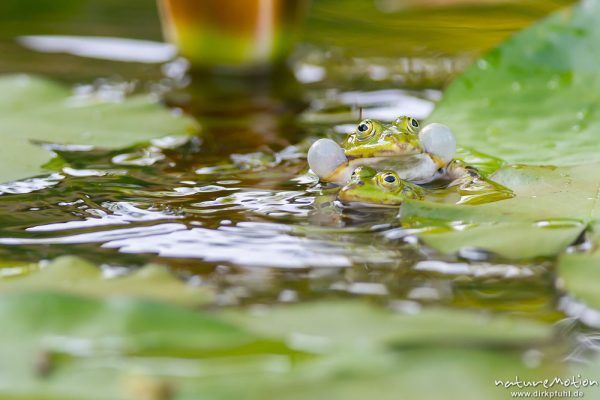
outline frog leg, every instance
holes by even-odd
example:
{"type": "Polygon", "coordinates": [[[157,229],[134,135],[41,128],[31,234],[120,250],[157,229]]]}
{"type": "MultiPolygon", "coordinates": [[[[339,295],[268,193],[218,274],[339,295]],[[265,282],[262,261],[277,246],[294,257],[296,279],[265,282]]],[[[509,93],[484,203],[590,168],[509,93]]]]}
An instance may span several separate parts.
{"type": "Polygon", "coordinates": [[[477,169],[464,163],[463,161],[459,160],[452,160],[445,168],[445,177],[452,182],[449,186],[455,186],[463,181],[473,180],[478,179],[483,179],[482,175],[481,175],[477,169]]]}
{"type": "Polygon", "coordinates": [[[463,162],[458,160],[452,160],[446,168],[446,176],[452,181],[448,187],[457,187],[458,192],[461,197],[457,204],[464,204],[473,205],[487,203],[506,199],[514,197],[514,193],[509,189],[483,176],[476,168],[467,165],[463,162]]]}

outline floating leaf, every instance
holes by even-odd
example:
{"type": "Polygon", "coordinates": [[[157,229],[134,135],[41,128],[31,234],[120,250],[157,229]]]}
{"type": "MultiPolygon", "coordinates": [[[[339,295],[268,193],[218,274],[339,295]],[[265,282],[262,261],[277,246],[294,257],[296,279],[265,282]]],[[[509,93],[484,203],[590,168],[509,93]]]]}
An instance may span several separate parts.
{"type": "Polygon", "coordinates": [[[41,166],[50,160],[52,154],[33,142],[47,142],[61,144],[89,145],[108,148],[120,148],[164,136],[189,134],[194,125],[189,119],[177,116],[160,107],[156,99],[150,96],[134,96],[121,101],[83,100],[74,98],[68,89],[59,84],[37,77],[25,75],[9,75],[0,77],[0,91],[3,95],[0,101],[0,139],[2,143],[0,150],[0,182],[21,179],[42,173],[41,166]]]}
{"type": "Polygon", "coordinates": [[[558,274],[561,279],[563,288],[570,295],[583,302],[593,308],[600,309],[600,293],[598,289],[600,284],[600,253],[597,251],[590,253],[575,253],[565,254],[560,257],[558,265],[558,274]]]}
{"type": "Polygon", "coordinates": [[[600,77],[597,66],[600,55],[600,26],[596,18],[600,13],[600,0],[586,0],[571,9],[560,12],[517,34],[479,60],[448,88],[430,120],[445,123],[454,130],[459,143],[501,158],[510,163],[565,165],[581,164],[600,160],[600,153],[596,150],[600,142],[600,119],[595,111],[600,108],[600,77]]]}
{"type": "Polygon", "coordinates": [[[561,256],[558,261],[558,274],[562,287],[569,295],[593,308],[600,310],[600,294],[598,290],[600,283],[600,223],[596,222],[591,224],[586,238],[591,244],[591,248],[586,252],[580,252],[566,253],[561,256]]]}
{"type": "Polygon", "coordinates": [[[224,367],[231,373],[240,370],[267,368],[273,364],[273,355],[288,352],[280,342],[266,341],[242,329],[208,314],[159,303],[121,298],[97,299],[54,293],[31,292],[0,295],[0,318],[11,323],[4,325],[0,332],[0,398],[70,399],[139,399],[139,391],[149,388],[157,390],[170,383],[164,377],[171,376],[184,382],[190,377],[201,378],[216,374],[224,367]],[[238,355],[233,363],[227,359],[234,354],[238,355]],[[141,389],[137,385],[140,375],[142,380],[141,389]],[[145,387],[143,377],[148,377],[145,387]]]}
{"type": "Polygon", "coordinates": [[[587,224],[598,218],[599,165],[593,162],[600,160],[600,156],[596,149],[600,142],[600,120],[593,111],[600,106],[600,101],[595,94],[600,88],[600,76],[596,66],[600,56],[597,43],[600,38],[600,28],[596,17],[600,11],[600,0],[587,0],[570,9],[558,13],[515,35],[479,60],[447,89],[429,120],[449,124],[457,136],[459,143],[500,158],[509,163],[566,166],[561,168],[552,167],[512,166],[502,169],[491,178],[513,190],[517,196],[509,200],[469,207],[411,202],[402,207],[402,216],[410,222],[410,226],[442,225],[446,229],[425,229],[419,234],[426,243],[444,252],[455,252],[465,247],[479,247],[513,259],[557,255],[578,237],[587,224]]]}
{"type": "Polygon", "coordinates": [[[508,390],[495,386],[494,379],[539,378],[562,372],[562,367],[550,361],[537,368],[527,367],[522,360],[522,353],[532,341],[550,344],[552,329],[548,324],[514,318],[455,311],[449,313],[433,310],[414,315],[402,315],[351,302],[310,304],[262,309],[259,314],[246,310],[231,311],[223,318],[174,306],[129,299],[94,299],[62,294],[36,293],[0,294],[0,320],[11,321],[0,332],[0,395],[4,398],[69,399],[228,399],[233,398],[256,399],[301,399],[324,398],[364,399],[378,387],[378,398],[504,399],[508,390]],[[326,340],[336,345],[307,357],[283,345],[284,341],[295,347],[326,340]],[[436,343],[433,348],[422,345],[436,343]]]}
{"type": "Polygon", "coordinates": [[[313,343],[316,347],[315,351],[358,348],[371,348],[377,345],[394,346],[398,347],[429,344],[446,345],[484,343],[520,344],[533,342],[540,343],[551,339],[552,331],[548,324],[507,317],[491,317],[476,313],[450,310],[427,309],[415,315],[394,313],[360,303],[333,303],[300,304],[290,307],[275,307],[259,314],[232,312],[229,317],[231,321],[242,325],[261,335],[287,338],[289,343],[294,343],[294,337],[299,338],[298,346],[305,346],[299,339],[306,338],[307,351],[313,343]]]}
{"type": "Polygon", "coordinates": [[[494,252],[509,258],[527,258],[556,255],[573,243],[589,223],[597,219],[600,212],[598,199],[600,163],[582,166],[566,167],[513,166],[503,168],[493,175],[491,179],[511,189],[515,194],[514,198],[497,202],[474,206],[463,206],[413,201],[405,203],[401,209],[401,215],[406,224],[414,227],[440,225],[446,229],[426,229],[419,235],[426,243],[444,252],[455,252],[464,247],[477,247],[494,252]]]}
{"type": "Polygon", "coordinates": [[[427,245],[445,253],[456,253],[466,248],[483,249],[509,259],[530,259],[540,257],[549,257],[557,255],[576,240],[586,226],[579,224],[574,224],[569,226],[547,227],[541,227],[536,225],[523,223],[492,223],[479,225],[458,230],[450,230],[446,232],[421,234],[421,238],[427,245]]]}
{"type": "Polygon", "coordinates": [[[0,291],[57,290],[70,293],[99,297],[110,296],[129,296],[155,299],[177,304],[190,305],[199,305],[212,301],[213,295],[212,291],[206,287],[194,287],[186,285],[163,267],[156,265],[148,265],[126,276],[107,279],[102,277],[102,273],[99,268],[77,257],[65,256],[57,259],[39,271],[23,277],[0,280],[0,291]]]}
{"type": "MultiPolygon", "coordinates": [[[[520,379],[535,381],[558,375],[568,375],[559,368],[547,365],[530,368],[524,365],[520,356],[513,352],[476,349],[421,349],[409,350],[398,354],[384,354],[376,352],[358,357],[353,355],[328,357],[309,364],[297,370],[294,376],[286,375],[252,380],[244,379],[236,384],[244,387],[244,391],[233,385],[238,391],[233,393],[230,386],[229,397],[222,396],[217,398],[236,398],[241,395],[245,398],[260,400],[266,397],[289,400],[328,399],[360,400],[373,397],[375,392],[378,400],[415,399],[481,400],[479,399],[502,400],[509,398],[511,390],[495,385],[496,380],[513,381],[517,375],[520,379]]],[[[219,386],[225,387],[222,379],[219,386]]]]}

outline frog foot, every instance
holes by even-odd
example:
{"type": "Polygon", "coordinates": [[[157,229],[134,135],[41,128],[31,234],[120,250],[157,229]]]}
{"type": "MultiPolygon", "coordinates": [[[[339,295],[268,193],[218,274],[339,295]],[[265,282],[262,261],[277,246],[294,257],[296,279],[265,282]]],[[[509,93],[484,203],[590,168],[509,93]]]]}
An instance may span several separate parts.
{"type": "Polygon", "coordinates": [[[508,199],[515,196],[513,191],[508,188],[482,176],[478,170],[459,161],[455,160],[449,164],[447,171],[448,177],[454,180],[450,183],[449,187],[457,187],[457,191],[461,198],[456,204],[475,205],[493,202],[508,199]]]}

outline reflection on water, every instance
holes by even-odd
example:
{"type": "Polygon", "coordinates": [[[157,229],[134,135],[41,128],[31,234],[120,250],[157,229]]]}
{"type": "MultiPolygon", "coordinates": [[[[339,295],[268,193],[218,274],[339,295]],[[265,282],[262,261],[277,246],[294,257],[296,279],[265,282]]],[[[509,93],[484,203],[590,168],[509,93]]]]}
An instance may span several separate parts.
{"type": "Polygon", "coordinates": [[[0,184],[0,194],[10,194],[29,193],[47,188],[58,184],[64,177],[60,174],[53,174],[46,177],[26,179],[21,181],[8,182],[0,184]]]}
{"type": "MultiPolygon", "coordinates": [[[[6,216],[0,225],[0,255],[7,260],[34,260],[52,258],[67,252],[120,269],[150,262],[164,263],[188,277],[219,287],[221,304],[269,301],[292,301],[334,295],[364,296],[405,302],[453,304],[462,307],[479,307],[516,310],[542,318],[555,318],[550,296],[552,282],[542,265],[515,266],[474,261],[468,262],[436,254],[418,244],[411,231],[401,227],[395,208],[344,207],[336,201],[336,189],[321,185],[307,169],[306,152],[313,140],[326,135],[340,141],[359,118],[359,114],[389,120],[403,114],[426,117],[439,97],[439,90],[410,91],[397,89],[357,91],[306,89],[287,72],[269,81],[226,80],[213,77],[192,77],[192,83],[170,86],[164,101],[197,118],[202,134],[183,143],[164,138],[146,146],[113,151],[77,146],[46,145],[60,157],[60,171],[48,177],[12,183],[12,190],[0,196],[0,215],[6,216]]],[[[110,87],[110,82],[103,82],[100,87],[110,87]]]]}
{"type": "Polygon", "coordinates": [[[391,263],[394,259],[392,250],[386,255],[380,251],[371,256],[368,251],[377,250],[368,246],[349,247],[335,241],[299,236],[290,234],[291,226],[263,223],[241,222],[234,226],[223,226],[216,229],[193,228],[185,231],[179,231],[163,235],[154,235],[141,241],[133,239],[124,239],[107,242],[104,246],[108,248],[115,248],[127,253],[156,253],[164,257],[197,258],[216,263],[225,263],[248,267],[286,268],[333,267],[349,267],[358,262],[384,262],[391,263]]]}
{"type": "Polygon", "coordinates": [[[45,53],[63,53],[77,56],[124,62],[153,63],[162,63],[167,62],[175,58],[177,51],[173,45],[158,42],[106,37],[90,37],[55,35],[40,35],[38,36],[22,36],[16,39],[20,44],[29,49],[45,53]]]}
{"type": "MultiPolygon", "coordinates": [[[[48,232],[97,227],[109,225],[125,225],[133,222],[152,221],[175,218],[179,217],[175,215],[171,215],[161,212],[141,209],[128,202],[118,202],[114,203],[109,203],[101,204],[106,211],[99,209],[86,209],[85,211],[91,216],[83,220],[65,222],[34,226],[26,229],[27,232],[48,232]]],[[[64,202],[58,205],[70,205],[78,204],[79,200],[72,203],[64,202]]]]}
{"type": "MultiPolygon", "coordinates": [[[[60,244],[102,243],[105,243],[112,240],[118,240],[124,238],[140,239],[159,234],[169,233],[176,230],[185,229],[185,226],[180,224],[159,224],[147,227],[125,228],[110,230],[96,230],[93,232],[77,234],[66,236],[26,239],[28,238],[4,238],[0,239],[0,244],[7,245],[37,245],[60,244]]],[[[40,231],[34,228],[29,229],[33,232],[40,231]]],[[[101,222],[99,226],[108,225],[101,222]]]]}
{"type": "MultiPolygon", "coordinates": [[[[568,0],[542,4],[526,17],[513,18],[523,13],[506,11],[499,20],[513,25],[458,27],[447,37],[448,24],[481,21],[481,16],[494,14],[478,7],[460,12],[410,9],[406,18],[393,13],[394,2],[361,2],[346,10],[336,1],[314,2],[322,12],[309,20],[308,39],[295,55],[290,70],[281,70],[269,79],[187,76],[188,62],[173,58],[173,47],[156,42],[160,38],[145,13],[122,15],[119,26],[71,25],[57,36],[38,36],[44,29],[24,25],[0,27],[0,51],[14,56],[0,59],[0,72],[37,72],[74,82],[73,102],[119,101],[133,92],[153,92],[175,111],[196,117],[202,133],[184,143],[168,138],[114,152],[82,146],[43,144],[57,154],[55,174],[0,185],[0,256],[7,264],[53,258],[66,253],[79,255],[119,273],[151,261],[165,264],[193,283],[211,284],[218,289],[219,304],[234,304],[303,301],[324,297],[363,296],[405,310],[417,310],[420,304],[441,304],[523,314],[554,321],[564,316],[556,309],[554,281],[549,264],[508,265],[491,261],[477,252],[446,257],[419,245],[414,232],[401,226],[394,208],[343,207],[335,201],[335,189],[320,185],[307,168],[305,154],[312,141],[325,136],[340,141],[361,117],[390,120],[404,114],[424,119],[432,110],[444,84],[464,68],[475,53],[530,20],[568,0]],[[376,6],[385,12],[356,29],[365,7],[377,13],[376,6]],[[382,30],[393,31],[402,41],[381,40],[382,30]],[[109,36],[138,37],[147,41],[130,41],[109,36]],[[481,35],[471,35],[476,27],[481,35]]],[[[122,2],[109,2],[123,12],[122,2]]]]}

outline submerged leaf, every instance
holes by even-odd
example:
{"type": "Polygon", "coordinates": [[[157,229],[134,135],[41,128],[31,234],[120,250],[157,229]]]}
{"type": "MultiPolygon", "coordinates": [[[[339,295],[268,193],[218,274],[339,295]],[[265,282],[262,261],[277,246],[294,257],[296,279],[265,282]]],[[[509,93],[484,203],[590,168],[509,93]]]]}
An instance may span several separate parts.
{"type": "Polygon", "coordinates": [[[68,89],[57,83],[29,75],[9,75],[0,77],[0,142],[0,183],[29,177],[42,173],[41,166],[50,160],[52,154],[33,142],[46,142],[60,144],[88,145],[109,148],[119,148],[129,146],[152,139],[170,135],[185,135],[190,133],[194,126],[191,120],[177,116],[162,108],[152,96],[135,96],[118,102],[97,100],[83,100],[74,98],[68,89]]]}

